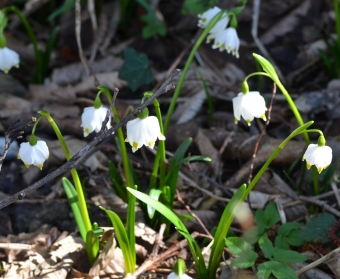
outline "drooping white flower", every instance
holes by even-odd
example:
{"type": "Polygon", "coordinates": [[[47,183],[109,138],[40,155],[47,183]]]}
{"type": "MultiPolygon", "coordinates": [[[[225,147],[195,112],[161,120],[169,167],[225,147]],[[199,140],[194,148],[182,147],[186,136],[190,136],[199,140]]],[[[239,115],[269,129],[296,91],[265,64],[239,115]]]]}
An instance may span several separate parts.
{"type": "MultiPolygon", "coordinates": [[[[101,130],[102,124],[106,116],[108,109],[102,106],[98,108],[92,107],[87,107],[85,108],[81,117],[82,122],[81,127],[83,127],[84,135],[84,137],[88,136],[90,133],[94,131],[98,133],[101,130]]],[[[111,116],[110,114],[109,120],[107,124],[107,128],[110,129],[111,116]]]]}
{"type": "Polygon", "coordinates": [[[129,142],[132,147],[132,151],[134,152],[140,148],[144,145],[153,148],[157,139],[161,140],[165,140],[165,136],[161,133],[159,123],[157,117],[153,116],[149,116],[143,119],[137,118],[127,122],[127,137],[124,141],[129,142]]]}
{"type": "Polygon", "coordinates": [[[265,111],[267,110],[264,99],[259,92],[254,91],[252,92],[248,92],[245,94],[241,92],[237,97],[233,98],[233,105],[234,117],[235,125],[241,119],[241,115],[245,119],[249,126],[251,125],[251,121],[255,118],[261,118],[266,121],[265,111]]]}
{"type": "Polygon", "coordinates": [[[236,29],[232,27],[230,27],[216,34],[214,43],[212,47],[214,49],[219,48],[220,52],[225,50],[238,58],[239,58],[239,55],[238,50],[240,45],[240,41],[238,37],[236,29]]]}
{"type": "Polygon", "coordinates": [[[317,144],[310,144],[307,149],[302,159],[303,161],[306,160],[307,168],[308,170],[313,165],[315,165],[319,173],[320,173],[330,165],[332,160],[332,150],[329,146],[323,145],[324,146],[320,146],[317,144]]]}
{"type": "Polygon", "coordinates": [[[216,6],[212,8],[203,13],[198,15],[198,17],[201,19],[198,22],[198,26],[202,28],[206,28],[206,27],[214,16],[222,10],[216,6]]]}
{"type": "Polygon", "coordinates": [[[35,145],[31,145],[30,142],[24,142],[20,144],[20,147],[19,152],[17,158],[22,160],[27,168],[31,165],[34,165],[42,169],[44,161],[49,158],[49,151],[47,145],[45,141],[37,141],[35,145]]]}
{"type": "Polygon", "coordinates": [[[206,40],[206,43],[209,43],[213,41],[217,35],[225,29],[228,24],[230,19],[228,15],[225,12],[222,16],[222,17],[214,26],[210,31],[208,36],[206,40]]]}
{"type": "MultiPolygon", "coordinates": [[[[169,274],[167,278],[168,279],[179,279],[179,276],[174,272],[173,272],[169,274]]],[[[193,278],[185,274],[182,274],[180,279],[193,279],[193,278]]]]}
{"type": "Polygon", "coordinates": [[[18,68],[19,66],[19,55],[14,51],[6,47],[2,47],[4,48],[0,48],[0,69],[6,73],[6,75],[13,66],[14,66],[18,68]]]}

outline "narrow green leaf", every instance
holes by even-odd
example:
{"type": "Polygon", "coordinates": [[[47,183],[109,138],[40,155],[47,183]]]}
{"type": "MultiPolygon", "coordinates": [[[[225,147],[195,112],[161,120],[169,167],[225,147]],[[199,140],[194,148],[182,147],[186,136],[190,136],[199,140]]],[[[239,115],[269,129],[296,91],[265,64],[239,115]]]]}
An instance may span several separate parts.
{"type": "Polygon", "coordinates": [[[265,257],[269,259],[273,257],[274,253],[274,248],[272,242],[266,237],[261,237],[258,242],[261,249],[264,254],[265,257]]]}
{"type": "Polygon", "coordinates": [[[126,189],[137,198],[142,201],[146,204],[152,206],[172,223],[176,228],[187,240],[196,264],[196,270],[198,278],[202,279],[207,278],[207,272],[202,254],[200,248],[194,239],[192,238],[184,224],[181,221],[176,215],[175,213],[168,208],[166,206],[145,194],[130,188],[126,189]]]}
{"type": "MultiPolygon", "coordinates": [[[[158,189],[151,189],[149,193],[149,196],[154,199],[158,201],[160,196],[162,193],[162,191],[158,189]]],[[[155,211],[154,207],[150,206],[151,205],[147,204],[147,209],[149,218],[152,219],[153,219],[155,212],[155,211]]]]}
{"type": "Polygon", "coordinates": [[[98,225],[96,224],[94,224],[93,229],[87,232],[86,239],[86,247],[87,255],[88,255],[91,266],[92,266],[96,259],[100,250],[99,239],[98,235],[94,233],[95,232],[93,231],[98,229],[98,225]]]}
{"type": "Polygon", "coordinates": [[[84,242],[85,244],[86,242],[86,234],[87,234],[85,226],[80,209],[80,207],[77,193],[74,186],[72,184],[67,178],[63,177],[62,180],[62,184],[66,194],[68,201],[70,205],[81,236],[84,242]]]}
{"type": "Polygon", "coordinates": [[[257,54],[253,53],[254,58],[259,62],[265,72],[272,78],[274,82],[279,81],[279,79],[275,69],[269,61],[263,57],[257,54]]]}
{"type": "Polygon", "coordinates": [[[108,161],[108,165],[110,177],[112,182],[112,186],[116,193],[124,202],[128,203],[128,199],[127,192],[121,177],[119,172],[115,166],[112,161],[108,161]]]}
{"type": "Polygon", "coordinates": [[[99,208],[105,211],[108,216],[110,219],[115,231],[115,235],[118,243],[122,251],[124,260],[125,268],[126,273],[133,273],[135,270],[135,262],[133,261],[133,257],[131,251],[130,243],[124,226],[121,220],[117,214],[110,210],[105,209],[104,207],[100,206],[99,208]]]}
{"type": "MultiPolygon", "coordinates": [[[[126,226],[127,235],[129,240],[131,257],[133,258],[133,262],[136,263],[136,259],[135,242],[135,234],[136,206],[136,197],[130,194],[129,196],[128,207],[127,217],[126,226]]],[[[135,184],[134,189],[137,190],[137,186],[135,184]]]]}
{"type": "Polygon", "coordinates": [[[238,210],[239,206],[243,201],[242,198],[246,190],[246,186],[244,183],[236,192],[231,199],[224,210],[221,218],[218,225],[214,239],[213,245],[211,249],[211,252],[209,260],[209,278],[215,278],[217,269],[219,267],[220,261],[224,247],[224,240],[233,219],[234,219],[236,211],[238,210]]]}
{"type": "Polygon", "coordinates": [[[307,258],[303,255],[295,251],[290,250],[276,249],[273,259],[280,262],[289,263],[302,262],[307,260],[307,258]]]}

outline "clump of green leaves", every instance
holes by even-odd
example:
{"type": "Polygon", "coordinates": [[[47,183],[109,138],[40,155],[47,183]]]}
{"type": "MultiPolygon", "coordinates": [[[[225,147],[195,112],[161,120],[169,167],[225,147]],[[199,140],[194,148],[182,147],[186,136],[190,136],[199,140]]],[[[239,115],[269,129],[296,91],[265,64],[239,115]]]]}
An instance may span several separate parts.
{"type": "Polygon", "coordinates": [[[166,28],[165,23],[158,18],[155,12],[152,8],[147,2],[146,0],[134,0],[137,2],[147,11],[147,14],[141,18],[144,23],[146,24],[143,28],[142,33],[143,39],[147,39],[151,38],[156,35],[165,36],[167,31],[166,28]]]}
{"type": "Polygon", "coordinates": [[[259,255],[254,251],[254,247],[258,247],[262,252],[267,261],[265,261],[257,266],[258,271],[257,276],[260,278],[267,278],[272,274],[279,279],[289,278],[293,279],[298,278],[293,269],[287,264],[291,263],[305,261],[306,257],[295,251],[290,250],[290,246],[300,246],[304,243],[299,229],[301,225],[300,223],[292,222],[285,223],[278,229],[274,245],[273,244],[268,237],[267,231],[277,224],[281,220],[277,209],[276,204],[272,203],[264,210],[257,210],[255,214],[255,220],[257,225],[253,227],[244,234],[243,238],[237,237],[230,237],[226,239],[225,244],[229,249],[231,253],[237,257],[232,260],[231,264],[239,268],[246,268],[253,267],[259,255]]]}

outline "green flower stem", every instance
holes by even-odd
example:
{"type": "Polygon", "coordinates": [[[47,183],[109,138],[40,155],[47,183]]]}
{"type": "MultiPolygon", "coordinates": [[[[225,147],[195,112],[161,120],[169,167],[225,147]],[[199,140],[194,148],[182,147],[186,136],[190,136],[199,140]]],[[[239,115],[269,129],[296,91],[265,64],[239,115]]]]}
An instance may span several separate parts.
{"type": "MultiPolygon", "coordinates": [[[[294,102],[285,88],[281,82],[277,77],[274,81],[285,97],[292,110],[297,121],[300,126],[301,126],[305,123],[304,122],[294,102]]],[[[319,194],[319,187],[318,174],[317,169],[313,167],[312,170],[312,175],[314,187],[314,194],[317,195],[319,194]]],[[[310,144],[310,140],[309,136],[307,132],[306,131],[303,135],[307,146],[310,144]]]]}
{"type": "MultiPolygon", "coordinates": [[[[124,175],[125,173],[126,186],[129,187],[133,188],[134,185],[133,182],[132,172],[130,172],[129,162],[126,149],[123,131],[122,132],[122,128],[118,128],[117,130],[119,142],[121,150],[121,154],[123,163],[124,175]]],[[[100,101],[99,97],[101,93],[104,93],[108,99],[111,104],[112,102],[112,95],[110,91],[110,90],[103,86],[96,87],[100,90],[97,95],[96,98],[95,102],[100,102],[100,101]]],[[[118,113],[115,106],[113,106],[112,111],[114,115],[115,121],[118,124],[120,121],[118,114],[118,113]]]]}
{"type": "Polygon", "coordinates": [[[13,12],[19,17],[27,32],[33,45],[35,54],[37,71],[36,69],[37,76],[36,77],[36,81],[40,83],[42,82],[42,78],[40,69],[42,68],[42,56],[40,50],[39,52],[37,41],[33,31],[29,23],[23,14],[14,6],[10,6],[3,9],[3,11],[6,15],[9,12],[13,12]]]}
{"type": "MultiPolygon", "coordinates": [[[[127,155],[126,147],[123,133],[122,128],[118,128],[117,130],[119,142],[120,143],[121,153],[123,164],[124,171],[126,182],[126,186],[129,187],[133,188],[134,184],[133,186],[132,180],[133,181],[132,177],[132,173],[130,172],[129,163],[127,155]]],[[[115,105],[112,109],[113,115],[114,113],[115,122],[118,124],[120,121],[115,105]]]]}
{"type": "Polygon", "coordinates": [[[46,116],[42,115],[35,121],[33,128],[32,129],[32,133],[30,134],[34,135],[35,133],[36,128],[38,124],[41,120],[42,119],[46,116]]]}
{"type": "Polygon", "coordinates": [[[207,35],[210,31],[220,19],[222,15],[225,11],[222,10],[212,19],[202,33],[193,47],[187,60],[184,68],[180,78],[177,85],[169,107],[168,110],[164,124],[164,135],[166,134],[175,106],[183,85],[186,76],[192,62],[195,54],[207,35]]]}
{"type": "MultiPolygon", "coordinates": [[[[89,216],[83,191],[79,177],[77,172],[75,168],[72,168],[71,171],[72,176],[76,190],[78,194],[80,209],[86,230],[87,232],[91,230],[92,228],[91,222],[89,216]]],[[[41,114],[46,117],[48,121],[51,125],[57,136],[60,142],[66,157],[67,161],[69,161],[72,157],[71,153],[70,153],[66,143],[57,125],[54,121],[53,119],[48,112],[44,111],[37,111],[41,114]]]]}
{"type": "MultiPolygon", "coordinates": [[[[160,163],[160,190],[164,191],[163,190],[165,178],[165,163],[166,159],[165,148],[165,141],[163,140],[159,140],[158,143],[158,147],[160,156],[156,156],[155,160],[158,159],[160,163]]],[[[164,130],[163,125],[162,116],[159,103],[156,99],[154,99],[154,103],[156,114],[157,117],[159,122],[160,128],[161,133],[164,135],[164,130]]]]}
{"type": "Polygon", "coordinates": [[[275,158],[278,154],[291,139],[300,134],[306,134],[311,131],[311,132],[315,132],[317,130],[306,130],[309,126],[313,124],[313,121],[310,121],[305,124],[302,125],[290,134],[276,149],[271,155],[251,182],[247,188],[243,196],[242,197],[242,201],[244,201],[253,188],[266,170],[270,164],[275,158]]]}

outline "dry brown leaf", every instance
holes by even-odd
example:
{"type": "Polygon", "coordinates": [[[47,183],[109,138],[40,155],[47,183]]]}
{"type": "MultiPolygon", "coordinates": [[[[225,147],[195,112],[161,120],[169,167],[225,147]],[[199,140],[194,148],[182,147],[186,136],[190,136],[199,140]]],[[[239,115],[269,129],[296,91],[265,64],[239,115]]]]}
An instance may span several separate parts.
{"type": "MultiPolygon", "coordinates": [[[[108,88],[113,91],[116,87],[120,89],[128,85],[127,84],[126,82],[118,78],[118,72],[116,71],[112,71],[114,72],[110,72],[98,74],[96,76],[100,85],[108,88]]],[[[96,86],[95,85],[94,78],[92,75],[83,81],[75,85],[74,88],[75,92],[78,93],[90,90],[97,90],[96,86]]]]}
{"type": "MultiPolygon", "coordinates": [[[[52,76],[52,81],[56,84],[60,86],[66,86],[64,85],[74,84],[82,80],[86,79],[86,75],[84,67],[81,62],[77,62],[66,66],[61,68],[54,69],[52,76]]],[[[122,59],[114,56],[108,55],[103,59],[95,61],[91,65],[93,72],[97,74],[102,73],[116,71],[120,69],[123,63],[122,59]]]]}
{"type": "Polygon", "coordinates": [[[29,87],[29,96],[28,94],[29,99],[37,101],[52,101],[64,104],[68,104],[73,103],[77,96],[73,86],[70,85],[65,87],[60,87],[56,84],[55,83],[52,83],[44,85],[34,84],[30,84],[29,87]]]}
{"type": "Polygon", "coordinates": [[[293,31],[299,25],[302,20],[301,18],[308,16],[308,13],[312,5],[310,0],[306,0],[298,6],[291,12],[285,17],[272,27],[260,37],[261,42],[265,45],[269,44],[275,41],[277,37],[279,37],[284,36],[293,31]]]}
{"type": "Polygon", "coordinates": [[[92,266],[89,272],[89,275],[98,276],[101,270],[105,269],[106,267],[110,262],[110,261],[114,260],[114,251],[116,248],[116,241],[114,237],[114,231],[112,230],[108,230],[110,231],[105,231],[105,236],[108,240],[98,257],[97,259],[92,266]]]}
{"type": "Polygon", "coordinates": [[[211,160],[210,164],[212,168],[215,175],[218,176],[221,174],[222,170],[222,162],[221,162],[218,150],[214,147],[210,140],[202,131],[203,130],[199,128],[198,132],[195,138],[195,142],[197,145],[199,149],[202,156],[206,156],[210,158],[211,158],[211,160]]]}

